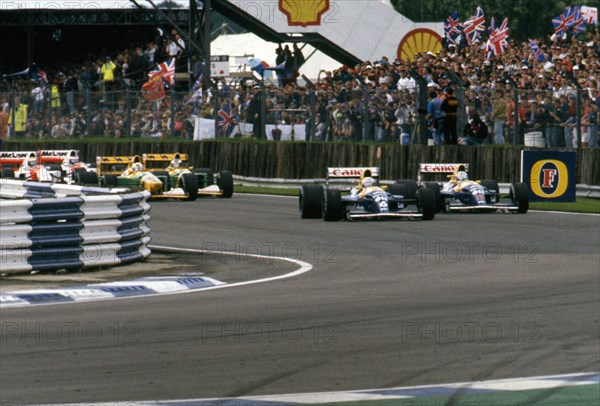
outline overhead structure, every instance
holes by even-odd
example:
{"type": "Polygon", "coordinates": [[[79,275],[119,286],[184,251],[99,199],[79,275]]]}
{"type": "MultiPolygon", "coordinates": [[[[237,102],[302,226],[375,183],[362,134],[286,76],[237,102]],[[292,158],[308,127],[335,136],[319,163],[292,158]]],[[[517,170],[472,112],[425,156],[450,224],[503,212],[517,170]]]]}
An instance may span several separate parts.
{"type": "Polygon", "coordinates": [[[212,0],[213,9],[268,41],[285,43],[289,42],[308,43],[339,61],[351,64],[362,61],[374,61],[386,56],[392,60],[397,57],[406,58],[417,53],[440,52],[443,29],[443,23],[415,23],[396,11],[389,0],[354,0],[350,1],[332,0],[317,0],[313,1],[295,0],[277,0],[265,2],[230,0],[212,0]]]}

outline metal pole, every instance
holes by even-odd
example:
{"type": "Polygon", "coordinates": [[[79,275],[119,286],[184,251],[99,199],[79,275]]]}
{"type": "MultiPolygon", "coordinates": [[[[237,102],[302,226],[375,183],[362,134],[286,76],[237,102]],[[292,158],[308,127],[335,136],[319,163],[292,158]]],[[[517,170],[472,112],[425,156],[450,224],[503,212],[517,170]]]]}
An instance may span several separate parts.
{"type": "MultiPolygon", "coordinates": [[[[576,110],[576,148],[579,149],[581,148],[581,126],[582,116],[581,112],[582,106],[582,100],[581,89],[577,88],[576,110]]],[[[568,146],[571,147],[573,146],[568,146]]]]}
{"type": "Polygon", "coordinates": [[[419,120],[419,144],[423,145],[427,145],[428,133],[428,129],[426,117],[427,108],[428,100],[427,83],[425,79],[415,70],[410,70],[410,75],[415,81],[418,87],[417,94],[418,95],[417,100],[418,104],[417,109],[419,120]]]}
{"type": "Polygon", "coordinates": [[[210,81],[210,68],[211,46],[211,30],[210,32],[212,17],[212,0],[204,0],[204,7],[203,5],[204,16],[203,39],[202,37],[203,43],[204,68],[205,78],[210,81]]]}

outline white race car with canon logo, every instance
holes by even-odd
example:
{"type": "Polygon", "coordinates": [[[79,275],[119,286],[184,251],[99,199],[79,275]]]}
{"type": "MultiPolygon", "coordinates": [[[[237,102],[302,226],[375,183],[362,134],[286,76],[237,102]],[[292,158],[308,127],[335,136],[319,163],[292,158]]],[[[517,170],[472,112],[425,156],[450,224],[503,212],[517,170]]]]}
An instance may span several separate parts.
{"type": "Polygon", "coordinates": [[[470,180],[468,176],[469,165],[464,163],[450,164],[439,164],[425,163],[419,165],[418,181],[403,181],[410,190],[429,189],[435,193],[436,211],[455,212],[486,212],[501,211],[519,213],[526,213],[529,207],[528,188],[525,183],[511,183],[509,196],[501,197],[498,182],[491,180],[470,180]],[[423,182],[423,174],[448,174],[446,182],[423,182]]]}
{"type": "Polygon", "coordinates": [[[433,191],[424,188],[416,192],[415,198],[407,198],[409,192],[405,185],[397,184],[386,186],[379,186],[379,168],[375,167],[365,168],[328,168],[325,188],[320,185],[308,185],[302,186],[299,196],[299,205],[301,218],[321,218],[326,221],[338,221],[342,219],[352,220],[367,219],[389,219],[412,218],[427,220],[433,220],[435,213],[435,200],[433,191]],[[348,188],[330,188],[331,179],[346,179],[356,181],[354,187],[348,188]]]}

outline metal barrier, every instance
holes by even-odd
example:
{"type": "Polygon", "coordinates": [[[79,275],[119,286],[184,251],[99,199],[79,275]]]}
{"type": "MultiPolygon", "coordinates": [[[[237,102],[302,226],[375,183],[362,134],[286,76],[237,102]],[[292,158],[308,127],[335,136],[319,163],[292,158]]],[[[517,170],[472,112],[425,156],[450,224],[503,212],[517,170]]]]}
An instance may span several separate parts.
{"type": "Polygon", "coordinates": [[[150,206],[146,201],[150,196],[149,192],[118,194],[108,189],[46,184],[3,180],[0,184],[0,198],[16,198],[20,190],[21,200],[0,200],[0,257],[2,273],[37,271],[76,270],[116,265],[139,261],[149,256],[150,230],[148,226],[150,206]],[[31,195],[44,197],[31,198],[31,195]]]}

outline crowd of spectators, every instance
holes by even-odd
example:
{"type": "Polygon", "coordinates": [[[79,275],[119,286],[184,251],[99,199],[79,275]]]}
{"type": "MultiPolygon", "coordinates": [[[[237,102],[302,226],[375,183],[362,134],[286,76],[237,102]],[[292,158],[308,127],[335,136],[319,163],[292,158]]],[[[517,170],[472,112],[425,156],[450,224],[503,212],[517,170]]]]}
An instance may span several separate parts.
{"type": "MultiPolygon", "coordinates": [[[[223,80],[216,86],[206,86],[201,100],[190,103],[187,82],[158,103],[147,102],[139,91],[149,71],[159,62],[172,55],[181,59],[185,44],[175,48],[172,42],[149,42],[146,46],[118,53],[112,58],[105,55],[54,68],[48,72],[49,84],[45,92],[40,92],[40,84],[23,77],[4,80],[0,88],[0,105],[11,117],[13,108],[18,113],[20,103],[29,107],[24,129],[15,118],[14,135],[55,138],[94,136],[172,137],[193,138],[195,117],[217,117],[216,111],[226,107],[240,121],[256,125],[262,122],[260,105],[264,94],[266,109],[265,123],[305,125],[308,139],[327,141],[417,142],[419,117],[425,116],[431,144],[523,144],[525,134],[540,131],[549,147],[576,146],[577,101],[578,87],[582,102],[580,113],[582,146],[598,147],[598,110],[600,106],[600,35],[590,31],[577,37],[539,41],[546,58],[538,61],[532,54],[529,44],[511,41],[505,54],[487,60],[481,44],[460,48],[448,47],[436,55],[430,52],[417,55],[413,61],[386,58],[320,72],[315,89],[291,80],[281,84],[265,80],[264,90],[253,80],[223,80]],[[429,102],[427,106],[419,105],[414,73],[418,73],[427,83],[429,102]],[[518,133],[514,131],[515,90],[518,101],[518,133]]],[[[263,136],[259,130],[245,135],[235,131],[231,136],[263,136]]],[[[177,67],[180,72],[188,69],[184,59],[177,67]]]]}

